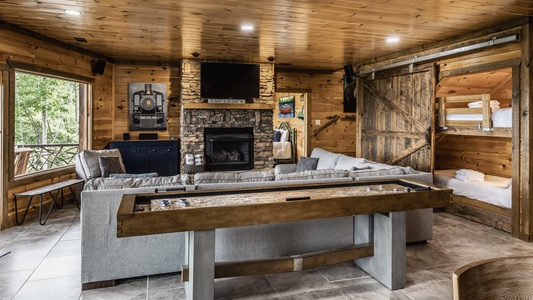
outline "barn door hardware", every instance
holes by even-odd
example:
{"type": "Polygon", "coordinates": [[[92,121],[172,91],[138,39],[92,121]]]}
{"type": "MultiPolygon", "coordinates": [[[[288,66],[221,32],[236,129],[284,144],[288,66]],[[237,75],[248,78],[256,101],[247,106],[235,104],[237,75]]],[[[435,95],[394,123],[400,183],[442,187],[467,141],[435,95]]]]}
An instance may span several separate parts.
{"type": "Polygon", "coordinates": [[[513,42],[519,42],[521,37],[517,34],[512,34],[512,35],[501,37],[493,37],[486,41],[449,50],[423,56],[414,57],[414,58],[386,65],[380,66],[370,69],[357,71],[354,75],[359,76],[370,73],[373,81],[375,78],[375,72],[381,71],[403,66],[433,61],[437,59],[451,56],[466,52],[485,48],[513,42]]]}
{"type": "Polygon", "coordinates": [[[334,115],[334,116],[329,117],[325,117],[328,119],[332,119],[326,123],[319,128],[313,132],[313,136],[319,135],[317,134],[322,131],[328,127],[329,126],[336,122],[340,117],[338,115],[334,115]]]}

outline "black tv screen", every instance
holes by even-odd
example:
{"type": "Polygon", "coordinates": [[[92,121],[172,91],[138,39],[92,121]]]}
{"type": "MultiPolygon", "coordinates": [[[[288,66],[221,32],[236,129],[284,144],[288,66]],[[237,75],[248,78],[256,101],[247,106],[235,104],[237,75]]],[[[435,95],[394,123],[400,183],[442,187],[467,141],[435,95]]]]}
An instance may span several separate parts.
{"type": "Polygon", "coordinates": [[[259,83],[260,69],[258,64],[242,64],[220,63],[215,63],[203,62],[201,65],[201,99],[244,99],[248,102],[253,102],[253,98],[259,98],[259,83]]]}

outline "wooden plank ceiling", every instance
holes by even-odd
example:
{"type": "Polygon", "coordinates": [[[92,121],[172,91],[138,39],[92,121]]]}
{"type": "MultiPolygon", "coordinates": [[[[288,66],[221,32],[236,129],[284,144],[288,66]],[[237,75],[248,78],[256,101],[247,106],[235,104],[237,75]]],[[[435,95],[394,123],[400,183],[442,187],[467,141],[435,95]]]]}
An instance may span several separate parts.
{"type": "Polygon", "coordinates": [[[503,0],[497,1],[475,0],[454,1],[446,0],[368,0],[363,1],[345,0],[328,1],[288,0],[221,1],[207,0],[144,0],[140,1],[120,0],[108,1],[86,0],[7,0],[0,2],[0,20],[63,42],[97,53],[117,62],[138,61],[146,62],[177,61],[182,58],[192,58],[191,53],[200,53],[199,59],[253,62],[266,62],[269,56],[275,57],[275,62],[278,66],[332,70],[342,69],[344,64],[351,64],[460,35],[477,30],[486,29],[525,16],[533,16],[533,4],[527,0],[503,0]],[[83,12],[79,17],[65,14],[66,8],[83,12]],[[245,32],[240,29],[243,24],[254,25],[253,31],[245,32]],[[399,37],[398,43],[386,43],[388,37],[399,37]],[[85,38],[87,42],[75,42],[74,37],[85,38]]]}

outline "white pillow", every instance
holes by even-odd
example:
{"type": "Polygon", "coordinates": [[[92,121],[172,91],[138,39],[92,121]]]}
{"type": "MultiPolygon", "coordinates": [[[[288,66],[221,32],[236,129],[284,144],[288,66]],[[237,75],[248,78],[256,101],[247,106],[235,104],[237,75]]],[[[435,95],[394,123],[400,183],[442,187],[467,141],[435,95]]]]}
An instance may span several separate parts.
{"type": "Polygon", "coordinates": [[[280,142],[288,142],[289,136],[289,131],[287,130],[280,129],[281,133],[280,142]]]}
{"type": "Polygon", "coordinates": [[[506,186],[507,189],[512,187],[512,178],[510,179],[509,180],[506,186]]]}
{"type": "Polygon", "coordinates": [[[512,108],[507,108],[503,109],[500,109],[496,111],[492,114],[493,125],[494,127],[498,127],[511,128],[512,126],[512,108]]]}
{"type": "Polygon", "coordinates": [[[361,158],[357,158],[344,155],[341,155],[338,160],[336,164],[335,169],[351,170],[353,167],[357,167],[365,162],[365,159],[361,158]]]}
{"type": "Polygon", "coordinates": [[[335,153],[319,148],[314,148],[311,154],[311,157],[318,157],[319,161],[317,166],[317,170],[326,169],[335,169],[337,162],[342,154],[335,153]]]}

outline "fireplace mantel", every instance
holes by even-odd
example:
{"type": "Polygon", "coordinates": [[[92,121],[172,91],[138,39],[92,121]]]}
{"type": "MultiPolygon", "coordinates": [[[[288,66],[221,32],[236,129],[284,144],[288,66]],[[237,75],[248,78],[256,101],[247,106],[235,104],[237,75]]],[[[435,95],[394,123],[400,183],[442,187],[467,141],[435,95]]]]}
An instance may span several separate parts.
{"type": "Polygon", "coordinates": [[[226,109],[237,110],[241,109],[246,110],[273,110],[275,106],[274,104],[247,103],[245,104],[230,104],[224,103],[226,104],[204,103],[184,103],[184,109],[204,109],[208,110],[219,109],[226,109]]]}

